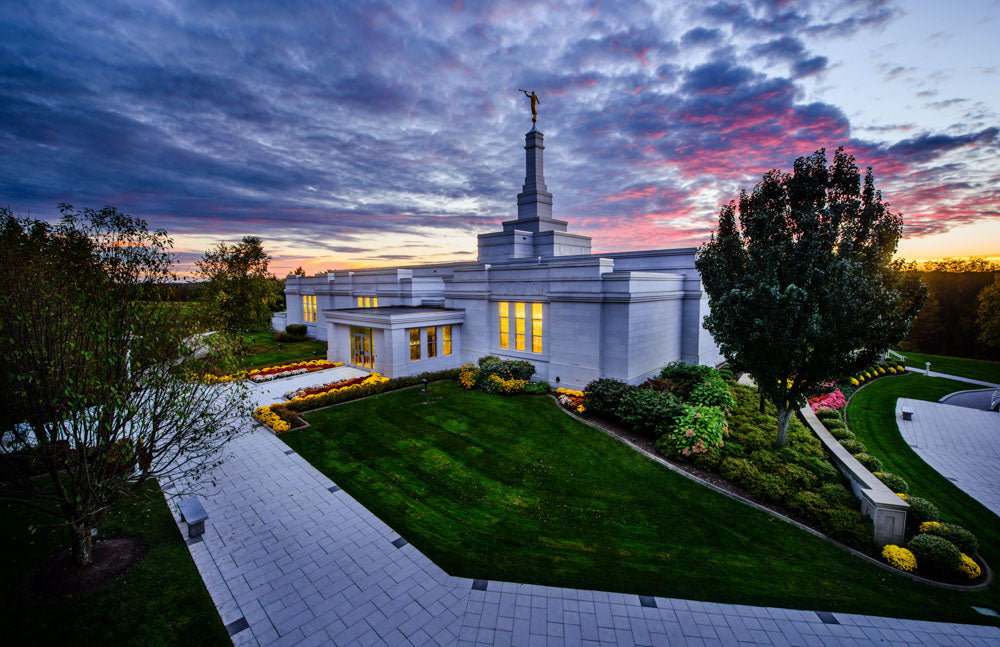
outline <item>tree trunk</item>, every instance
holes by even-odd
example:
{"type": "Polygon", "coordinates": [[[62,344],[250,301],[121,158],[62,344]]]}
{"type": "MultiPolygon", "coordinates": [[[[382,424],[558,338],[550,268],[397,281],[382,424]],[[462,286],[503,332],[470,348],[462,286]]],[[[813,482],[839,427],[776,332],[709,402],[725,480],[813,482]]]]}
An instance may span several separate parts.
{"type": "Polygon", "coordinates": [[[82,567],[90,564],[92,560],[92,530],[90,526],[84,525],[71,524],[70,529],[72,540],[72,551],[74,559],[78,565],[82,567]]]}
{"type": "Polygon", "coordinates": [[[765,397],[764,395],[761,391],[759,394],[759,413],[763,414],[764,412],[765,414],[765,397]]]}
{"type": "Polygon", "coordinates": [[[794,409],[790,407],[784,407],[779,405],[777,409],[777,416],[778,430],[775,446],[779,448],[786,446],[787,442],[787,433],[791,417],[794,413],[794,409]]]}

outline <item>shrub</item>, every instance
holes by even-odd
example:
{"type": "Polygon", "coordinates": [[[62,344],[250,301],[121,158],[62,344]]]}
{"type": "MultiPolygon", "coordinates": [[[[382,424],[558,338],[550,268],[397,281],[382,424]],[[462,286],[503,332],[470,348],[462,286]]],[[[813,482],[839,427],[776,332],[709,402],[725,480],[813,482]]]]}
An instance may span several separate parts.
{"type": "Polygon", "coordinates": [[[731,391],[723,379],[713,372],[702,383],[695,386],[688,395],[687,402],[693,405],[698,405],[706,407],[715,407],[723,411],[731,410],[735,404],[735,400],[731,391]]]}
{"type": "Polygon", "coordinates": [[[839,480],[840,475],[836,467],[829,462],[825,457],[811,457],[804,460],[801,464],[816,476],[819,481],[823,483],[835,483],[839,480]]]}
{"type": "Polygon", "coordinates": [[[727,430],[725,414],[717,407],[693,405],[685,408],[675,422],[656,444],[656,449],[669,455],[688,457],[694,454],[700,454],[714,451],[724,445],[723,434],[727,430]]]}
{"type": "Polygon", "coordinates": [[[812,490],[817,484],[817,478],[811,471],[801,465],[789,463],[782,463],[773,473],[783,481],[789,491],[804,490],[812,490]]]}
{"type": "Polygon", "coordinates": [[[461,387],[467,390],[474,388],[479,380],[479,372],[473,364],[464,364],[459,368],[458,381],[461,387]]]}
{"type": "Polygon", "coordinates": [[[883,465],[880,460],[876,457],[866,453],[857,453],[853,455],[867,470],[874,472],[883,470],[883,465]]]}
{"type": "Polygon", "coordinates": [[[651,390],[635,388],[626,392],[620,401],[616,411],[617,417],[626,425],[638,433],[647,434],[658,438],[667,432],[683,414],[685,408],[681,401],[672,393],[663,393],[651,390]]]}
{"type": "Polygon", "coordinates": [[[838,419],[826,419],[821,421],[828,430],[839,429],[847,429],[847,425],[842,420],[838,419]]]}
{"type": "Polygon", "coordinates": [[[970,557],[966,553],[961,553],[960,558],[960,563],[958,567],[958,573],[972,580],[979,578],[981,574],[981,570],[978,564],[970,557]]]}
{"type": "Polygon", "coordinates": [[[907,481],[903,478],[895,474],[884,472],[872,472],[876,477],[891,489],[894,493],[908,493],[909,489],[907,481]]]}
{"type": "Polygon", "coordinates": [[[854,433],[847,429],[841,428],[835,428],[830,430],[830,434],[837,440],[856,440],[856,437],[854,433]]]}
{"type": "Polygon", "coordinates": [[[918,564],[916,556],[910,550],[894,545],[887,545],[883,548],[882,557],[893,567],[905,572],[911,572],[915,570],[918,564]]]}
{"type": "Polygon", "coordinates": [[[839,410],[831,409],[824,409],[816,413],[817,417],[824,422],[828,420],[832,421],[843,422],[843,418],[839,410]]]}
{"type": "Polygon", "coordinates": [[[544,395],[550,393],[551,389],[550,385],[544,381],[540,381],[538,382],[529,382],[523,389],[525,393],[544,395]]]}
{"type": "Polygon", "coordinates": [[[295,323],[286,325],[285,331],[289,336],[294,337],[305,337],[307,333],[307,326],[304,324],[293,324],[295,323]]]}
{"type": "Polygon", "coordinates": [[[907,547],[916,557],[922,569],[939,574],[951,574],[957,571],[961,563],[961,552],[953,543],[939,536],[927,534],[919,534],[908,542],[907,547]]]}
{"type": "Polygon", "coordinates": [[[872,543],[874,530],[871,520],[864,516],[857,510],[845,508],[832,508],[829,514],[819,521],[821,528],[825,534],[843,543],[860,548],[866,547],[872,543]]]}
{"type": "Polygon", "coordinates": [[[506,380],[529,380],[535,374],[535,368],[533,364],[525,360],[503,360],[495,356],[487,355],[478,359],[479,374],[479,381],[481,385],[492,374],[506,380]]]}
{"type": "Polygon", "coordinates": [[[503,378],[496,374],[490,374],[486,380],[480,382],[482,391],[489,393],[505,395],[509,395],[522,392],[529,383],[527,380],[510,378],[503,378]]]}
{"type": "Polygon", "coordinates": [[[852,454],[860,454],[866,451],[865,446],[859,441],[855,439],[846,439],[844,440],[839,440],[839,443],[852,454]]]}
{"type": "Polygon", "coordinates": [[[301,342],[307,340],[307,336],[296,336],[290,335],[285,332],[279,331],[274,333],[274,337],[275,341],[283,343],[292,343],[301,342]]]}
{"type": "Polygon", "coordinates": [[[720,474],[730,482],[743,488],[754,497],[777,502],[784,502],[787,492],[784,484],[778,476],[762,472],[747,459],[735,458],[724,458],[720,465],[720,474]]]}
{"type": "Polygon", "coordinates": [[[638,388],[622,381],[613,379],[600,379],[591,382],[584,388],[588,410],[592,413],[609,417],[617,417],[617,410],[625,394],[638,388]]]}
{"type": "Polygon", "coordinates": [[[839,482],[827,482],[820,486],[817,492],[827,500],[832,507],[841,507],[849,509],[858,509],[860,502],[849,488],[839,482]]]}
{"type": "Polygon", "coordinates": [[[910,505],[910,509],[907,518],[911,526],[916,527],[928,521],[938,521],[939,515],[937,508],[934,504],[924,498],[912,496],[902,493],[897,493],[910,505]]]}
{"type": "Polygon", "coordinates": [[[796,493],[788,500],[788,504],[791,509],[806,518],[810,520],[818,521],[830,513],[830,506],[826,499],[821,495],[815,492],[809,491],[801,491],[796,493]]]}
{"type": "Polygon", "coordinates": [[[975,554],[979,549],[978,541],[974,534],[957,524],[945,523],[934,521],[924,521],[919,526],[919,532],[939,536],[950,541],[958,547],[961,552],[968,554],[975,554]]]}
{"type": "Polygon", "coordinates": [[[674,391],[681,399],[686,399],[692,390],[707,379],[718,376],[717,372],[709,366],[690,364],[680,361],[674,361],[662,368],[659,377],[668,379],[676,386],[674,391]]]}

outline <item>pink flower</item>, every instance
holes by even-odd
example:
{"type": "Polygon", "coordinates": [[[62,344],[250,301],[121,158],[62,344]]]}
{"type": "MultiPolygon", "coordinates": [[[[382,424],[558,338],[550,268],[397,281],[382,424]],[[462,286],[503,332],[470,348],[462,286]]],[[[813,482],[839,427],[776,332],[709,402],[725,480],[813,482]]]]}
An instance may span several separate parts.
{"type": "Polygon", "coordinates": [[[682,451],[682,455],[684,455],[686,457],[690,455],[690,453],[689,449],[685,448],[682,451]]]}
{"type": "Polygon", "coordinates": [[[720,440],[718,444],[719,447],[724,447],[724,441],[722,440],[720,440]]]}
{"type": "Polygon", "coordinates": [[[685,433],[686,437],[688,437],[689,438],[694,436],[694,432],[693,429],[688,428],[685,433]]]}
{"type": "Polygon", "coordinates": [[[698,419],[702,418],[701,417],[701,414],[697,412],[695,414],[695,418],[698,419]]]}

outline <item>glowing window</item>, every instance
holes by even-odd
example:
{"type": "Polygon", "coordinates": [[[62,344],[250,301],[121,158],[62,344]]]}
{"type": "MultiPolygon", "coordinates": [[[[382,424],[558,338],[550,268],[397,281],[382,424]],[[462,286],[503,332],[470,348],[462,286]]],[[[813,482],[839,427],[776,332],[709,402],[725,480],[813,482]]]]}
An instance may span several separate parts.
{"type": "Polygon", "coordinates": [[[532,352],[537,353],[542,353],[542,348],[543,322],[542,303],[531,303],[532,319],[532,352]]]}
{"type": "Polygon", "coordinates": [[[500,348],[509,348],[509,302],[499,302],[499,342],[500,348]]]}
{"type": "Polygon", "coordinates": [[[442,327],[443,355],[450,355],[452,352],[452,329],[451,325],[446,325],[442,327]]]}
{"type": "Polygon", "coordinates": [[[357,307],[359,308],[363,307],[363,298],[361,297],[357,297],[357,307]]]}
{"type": "Polygon", "coordinates": [[[515,346],[516,350],[525,350],[525,302],[515,302],[515,346]]]}
{"type": "Polygon", "coordinates": [[[378,307],[378,299],[377,297],[373,297],[372,300],[372,307],[378,307]]]}
{"type": "Polygon", "coordinates": [[[431,327],[426,329],[427,357],[434,357],[437,355],[436,336],[436,327],[431,327]]]}
{"type": "Polygon", "coordinates": [[[371,306],[371,301],[370,297],[365,297],[364,300],[364,307],[367,308],[371,306]]]}
{"type": "Polygon", "coordinates": [[[317,308],[315,295],[303,295],[303,321],[309,323],[315,323],[316,321],[317,308]]]}
{"type": "Polygon", "coordinates": [[[408,329],[410,350],[410,360],[419,360],[421,356],[420,349],[420,328],[415,328],[413,329],[408,329]]]}

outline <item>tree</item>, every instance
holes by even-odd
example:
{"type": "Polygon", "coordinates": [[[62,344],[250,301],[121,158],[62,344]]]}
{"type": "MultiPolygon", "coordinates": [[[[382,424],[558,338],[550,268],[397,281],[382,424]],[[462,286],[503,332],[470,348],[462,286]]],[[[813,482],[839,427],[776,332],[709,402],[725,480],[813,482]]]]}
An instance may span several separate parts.
{"type": "Polygon", "coordinates": [[[851,374],[873,362],[883,352],[904,336],[927,294],[916,273],[890,261],[901,233],[902,218],[890,213],[875,185],[869,168],[862,183],[854,158],[839,148],[829,169],[824,150],[796,160],[790,175],[774,170],[765,174],[752,193],[741,192],[738,204],[731,202],[721,209],[717,234],[699,249],[696,264],[709,299],[710,313],[703,321],[729,362],[753,375],[763,396],[775,404],[778,412],[776,446],[785,446],[790,416],[826,382],[851,374]]]}
{"type": "Polygon", "coordinates": [[[279,282],[267,271],[270,258],[264,250],[261,239],[255,236],[246,236],[239,243],[229,244],[221,243],[205,252],[201,261],[197,262],[200,275],[207,280],[201,293],[201,297],[220,328],[231,333],[245,332],[260,329],[268,324],[272,305],[279,294],[279,282]]]}
{"type": "Polygon", "coordinates": [[[1000,275],[997,275],[993,283],[982,290],[979,295],[977,313],[977,322],[980,330],[978,340],[984,345],[994,349],[1000,350],[1000,275]]]}
{"type": "Polygon", "coordinates": [[[291,274],[293,276],[297,276],[304,277],[306,276],[306,272],[304,270],[302,266],[298,266],[291,274]]]}
{"type": "Polygon", "coordinates": [[[924,305],[913,322],[907,335],[899,344],[900,349],[908,351],[934,353],[939,351],[942,345],[941,341],[946,329],[942,323],[940,305],[934,294],[930,292],[924,305]]]}
{"type": "Polygon", "coordinates": [[[7,209],[0,209],[0,263],[5,268],[0,281],[0,356],[2,363],[3,408],[0,417],[0,470],[8,485],[0,490],[0,500],[26,505],[47,512],[67,526],[76,563],[82,566],[91,563],[93,537],[109,509],[122,500],[140,495],[149,479],[193,479],[212,466],[211,457],[239,430],[237,418],[244,395],[238,387],[218,388],[188,378],[200,366],[186,343],[187,333],[175,307],[160,297],[171,274],[170,240],[163,231],[149,231],[145,223],[111,208],[78,211],[60,204],[61,220],[57,225],[16,217],[7,209]]]}

